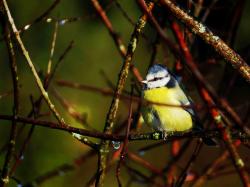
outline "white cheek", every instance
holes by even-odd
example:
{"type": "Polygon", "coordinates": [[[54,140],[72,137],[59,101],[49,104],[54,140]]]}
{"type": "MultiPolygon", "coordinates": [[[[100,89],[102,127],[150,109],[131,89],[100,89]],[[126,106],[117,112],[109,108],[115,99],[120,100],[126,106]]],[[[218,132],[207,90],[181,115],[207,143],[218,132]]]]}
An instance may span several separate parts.
{"type": "Polygon", "coordinates": [[[146,80],[150,80],[154,78],[155,77],[151,74],[149,74],[146,76],[146,80]]]}
{"type": "Polygon", "coordinates": [[[156,81],[150,82],[148,82],[147,86],[149,89],[161,87],[165,86],[170,80],[170,79],[169,75],[168,77],[166,77],[162,79],[156,81]]]}

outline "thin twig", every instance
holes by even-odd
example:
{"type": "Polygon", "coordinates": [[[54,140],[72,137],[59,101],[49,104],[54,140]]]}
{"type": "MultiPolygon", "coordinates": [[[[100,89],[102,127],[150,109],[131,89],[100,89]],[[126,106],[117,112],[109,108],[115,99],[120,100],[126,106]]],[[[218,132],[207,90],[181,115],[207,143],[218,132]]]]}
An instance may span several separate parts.
{"type": "Polygon", "coordinates": [[[131,126],[132,121],[133,121],[132,117],[133,109],[132,99],[133,93],[133,85],[131,86],[130,103],[129,110],[128,121],[127,125],[125,138],[124,140],[122,149],[120,155],[120,159],[117,165],[116,170],[116,175],[119,187],[121,187],[122,186],[120,178],[120,173],[122,161],[123,163],[125,159],[125,156],[127,153],[128,140],[131,126]]]}
{"type": "Polygon", "coordinates": [[[154,174],[159,176],[163,176],[163,175],[162,171],[153,165],[152,164],[141,157],[135,154],[130,151],[129,153],[128,151],[128,158],[133,161],[139,164],[150,171],[154,174]]]}
{"type": "Polygon", "coordinates": [[[59,4],[61,0],[55,0],[48,9],[46,9],[43,13],[28,24],[27,24],[17,32],[21,33],[26,30],[27,30],[32,26],[37,23],[38,23],[43,20],[55,9],[58,4],[59,6],[59,4]]]}
{"type": "MultiPolygon", "coordinates": [[[[202,186],[209,177],[214,173],[215,169],[217,169],[221,163],[222,164],[230,155],[230,154],[228,150],[225,151],[206,168],[202,175],[199,176],[195,181],[193,185],[193,187],[198,187],[202,186]]],[[[234,142],[234,146],[237,147],[241,144],[238,140],[234,142]]]]}
{"type": "Polygon", "coordinates": [[[7,92],[0,93],[0,99],[2,99],[13,94],[13,91],[11,90],[9,91],[5,91],[7,92]]]}
{"type": "Polygon", "coordinates": [[[159,146],[166,145],[166,142],[164,141],[160,142],[154,143],[153,144],[147,145],[146,146],[141,148],[138,150],[139,154],[144,154],[145,152],[155,148],[158,148],[159,146]]]}
{"type": "Polygon", "coordinates": [[[52,178],[66,174],[68,172],[80,167],[81,165],[87,161],[87,159],[88,159],[94,155],[95,155],[96,152],[93,150],[92,150],[85,153],[79,157],[75,159],[70,163],[66,163],[59,166],[37,177],[32,181],[24,185],[25,186],[35,186],[40,185],[45,182],[52,178]]]}
{"type": "Polygon", "coordinates": [[[133,25],[135,25],[136,24],[123,8],[118,0],[114,0],[114,2],[116,6],[121,12],[122,14],[128,21],[130,23],[133,25]]]}
{"type": "Polygon", "coordinates": [[[145,14],[146,14],[156,30],[159,35],[167,45],[168,47],[176,57],[180,56],[180,54],[178,46],[177,46],[167,37],[165,33],[161,27],[158,23],[156,19],[153,15],[151,11],[147,9],[147,8],[146,4],[144,0],[137,0],[137,1],[145,14]]]}
{"type": "Polygon", "coordinates": [[[7,22],[2,24],[5,30],[4,34],[9,56],[9,62],[11,71],[13,87],[14,94],[13,97],[14,97],[13,114],[14,118],[12,120],[12,124],[10,133],[10,137],[4,163],[3,164],[3,168],[1,174],[0,186],[3,187],[9,183],[10,171],[10,167],[11,161],[15,151],[16,138],[17,134],[17,122],[16,118],[19,114],[20,103],[19,98],[19,83],[18,79],[19,79],[17,71],[16,57],[13,44],[11,37],[11,32],[10,32],[8,24],[6,24],[7,22]]]}
{"type": "Polygon", "coordinates": [[[78,112],[70,102],[61,96],[59,92],[54,88],[50,89],[52,90],[52,94],[56,97],[61,104],[69,114],[71,116],[77,121],[81,123],[81,125],[82,125],[87,128],[91,130],[96,130],[87,123],[86,115],[83,114],[78,112]]]}
{"type": "Polygon", "coordinates": [[[233,47],[236,40],[237,31],[239,30],[239,25],[241,22],[241,20],[244,8],[245,8],[246,0],[237,0],[233,10],[232,12],[233,12],[231,16],[230,15],[230,20],[232,20],[228,23],[230,24],[227,38],[228,43],[233,47]]]}
{"type": "MultiPolygon", "coordinates": [[[[104,9],[101,6],[97,0],[91,0],[92,3],[98,14],[101,18],[103,22],[107,29],[108,29],[109,33],[113,39],[118,50],[121,55],[124,59],[127,58],[126,55],[127,53],[126,48],[123,42],[122,41],[121,37],[116,33],[113,27],[111,22],[107,16],[104,9]]],[[[140,74],[138,70],[134,65],[130,64],[130,68],[133,73],[139,82],[143,80],[141,75],[140,74]]]]}
{"type": "Polygon", "coordinates": [[[92,4],[96,10],[98,14],[107,28],[111,36],[115,42],[116,45],[118,50],[121,54],[123,56],[127,55],[126,54],[126,48],[124,44],[122,43],[121,39],[118,35],[114,30],[112,25],[106,14],[104,9],[101,6],[97,0],[91,0],[92,4]]]}
{"type": "Polygon", "coordinates": [[[135,176],[136,175],[149,183],[151,183],[155,186],[162,187],[164,186],[159,183],[153,180],[149,177],[137,170],[127,165],[124,166],[128,169],[128,173],[132,173],[130,174],[132,175],[134,180],[136,179],[135,176]]]}
{"type": "MultiPolygon", "coordinates": [[[[105,88],[99,88],[94,86],[82,84],[71,82],[64,80],[58,80],[57,83],[58,85],[66,87],[74,88],[78,89],[83,90],[100,93],[105,96],[113,96],[114,94],[113,90],[105,88]]],[[[187,105],[176,105],[167,103],[155,102],[149,101],[137,96],[132,96],[132,101],[144,105],[148,105],[152,104],[161,106],[172,107],[190,108],[194,107],[195,106],[187,105]]],[[[129,101],[130,99],[130,97],[126,95],[122,94],[118,95],[122,101],[123,100],[129,101]]]]}
{"type": "Polygon", "coordinates": [[[177,154],[174,156],[172,158],[168,163],[165,168],[162,169],[163,172],[167,172],[168,173],[172,166],[178,162],[178,161],[181,157],[186,152],[189,147],[191,143],[192,139],[188,139],[181,147],[178,153],[179,154],[177,154]]]}
{"type": "MultiPolygon", "coordinates": [[[[179,154],[177,154],[171,158],[171,159],[162,170],[162,173],[169,173],[169,172],[171,169],[173,165],[175,165],[184,154],[187,149],[188,149],[190,144],[192,140],[193,139],[188,139],[181,147],[178,153],[179,154]]],[[[154,174],[150,177],[153,178],[157,176],[157,175],[154,174]]],[[[165,144],[167,143],[165,142],[164,142],[165,144]]]]}
{"type": "MultiPolygon", "coordinates": [[[[169,186],[173,186],[173,185],[175,181],[176,171],[176,167],[177,169],[176,164],[177,162],[171,166],[169,172],[167,174],[167,180],[168,178],[167,182],[169,186]]],[[[178,140],[171,142],[171,155],[172,157],[176,157],[179,154],[180,150],[180,141],[178,140]]]]}
{"type": "Polygon", "coordinates": [[[202,144],[202,140],[198,140],[197,143],[197,144],[192,155],[187,164],[185,167],[177,180],[176,185],[174,186],[178,187],[181,187],[183,184],[190,169],[197,158],[201,149],[203,142],[202,144]]]}
{"type": "Polygon", "coordinates": [[[51,46],[50,55],[47,67],[47,75],[49,75],[51,73],[52,59],[54,55],[56,41],[57,37],[58,29],[58,22],[55,22],[55,26],[52,39],[51,46]]]}

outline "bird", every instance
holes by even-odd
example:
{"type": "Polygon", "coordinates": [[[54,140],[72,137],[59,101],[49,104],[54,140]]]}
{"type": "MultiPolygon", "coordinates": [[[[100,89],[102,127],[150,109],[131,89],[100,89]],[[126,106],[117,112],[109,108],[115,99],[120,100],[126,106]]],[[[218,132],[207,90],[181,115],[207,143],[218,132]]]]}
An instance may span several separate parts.
{"type": "MultiPolygon", "coordinates": [[[[141,112],[145,123],[149,125],[156,131],[160,131],[167,134],[169,132],[183,132],[191,130],[203,130],[202,124],[198,122],[197,116],[192,106],[193,106],[191,99],[186,95],[179,82],[177,77],[165,66],[161,64],[155,64],[150,67],[146,76],[146,79],[142,81],[143,85],[142,92],[142,99],[148,101],[148,104],[142,106],[141,112]]],[[[213,139],[207,138],[202,138],[203,142],[208,145],[216,145],[216,143],[213,139]]]]}

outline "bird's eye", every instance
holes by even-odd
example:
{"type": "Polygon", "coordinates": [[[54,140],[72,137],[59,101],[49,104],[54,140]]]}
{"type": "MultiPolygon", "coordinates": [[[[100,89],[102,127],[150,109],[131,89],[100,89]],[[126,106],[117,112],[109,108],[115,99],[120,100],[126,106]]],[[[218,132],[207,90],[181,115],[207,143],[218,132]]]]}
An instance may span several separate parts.
{"type": "Polygon", "coordinates": [[[156,80],[160,80],[164,77],[155,77],[153,79],[149,80],[149,82],[158,81],[156,80]]]}

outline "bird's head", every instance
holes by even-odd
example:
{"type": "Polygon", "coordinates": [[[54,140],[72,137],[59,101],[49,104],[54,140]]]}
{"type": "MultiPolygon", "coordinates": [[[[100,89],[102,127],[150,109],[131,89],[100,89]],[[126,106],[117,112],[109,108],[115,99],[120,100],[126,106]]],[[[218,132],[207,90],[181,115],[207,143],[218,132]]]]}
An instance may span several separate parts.
{"type": "Polygon", "coordinates": [[[145,81],[144,79],[142,82],[145,86],[144,85],[144,89],[148,89],[159,88],[165,86],[170,81],[171,77],[171,76],[166,67],[162,65],[158,64],[156,64],[149,68],[145,81]]]}

